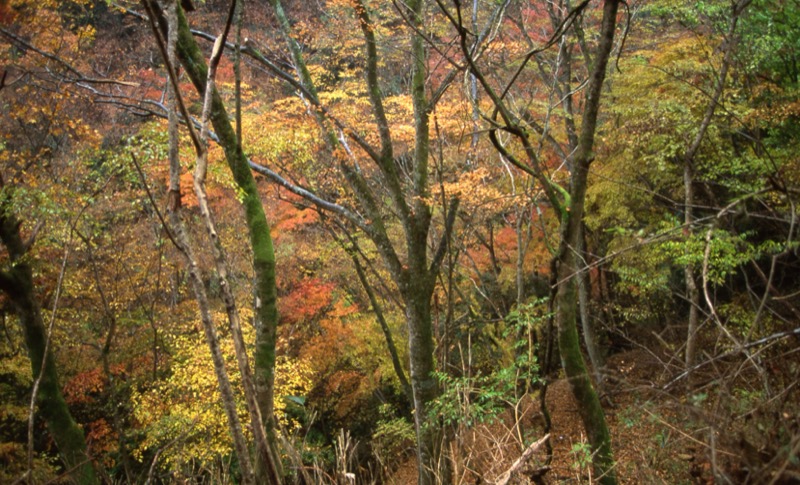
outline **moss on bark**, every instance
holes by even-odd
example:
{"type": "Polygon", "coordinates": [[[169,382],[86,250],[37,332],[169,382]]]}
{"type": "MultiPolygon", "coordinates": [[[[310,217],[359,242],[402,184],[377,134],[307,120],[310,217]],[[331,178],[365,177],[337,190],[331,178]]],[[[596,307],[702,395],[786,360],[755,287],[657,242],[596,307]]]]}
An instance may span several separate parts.
{"type": "Polygon", "coordinates": [[[47,347],[47,335],[39,304],[35,297],[32,270],[26,258],[26,248],[22,241],[19,231],[20,221],[10,212],[8,198],[0,206],[0,238],[8,250],[12,263],[9,269],[0,272],[0,288],[9,298],[22,326],[34,380],[41,378],[36,399],[39,413],[45,421],[72,479],[78,484],[94,484],[99,483],[92,463],[88,456],[84,434],[72,417],[62,393],[55,361],[52,351],[47,347]]]}

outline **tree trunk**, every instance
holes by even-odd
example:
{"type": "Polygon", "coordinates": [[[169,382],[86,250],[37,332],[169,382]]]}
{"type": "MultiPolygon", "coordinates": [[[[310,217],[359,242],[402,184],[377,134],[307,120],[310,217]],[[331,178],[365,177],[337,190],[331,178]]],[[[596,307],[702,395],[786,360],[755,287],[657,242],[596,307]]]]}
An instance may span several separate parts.
{"type": "MultiPolygon", "coordinates": [[[[699,325],[699,316],[700,294],[698,289],[693,265],[690,261],[684,268],[685,274],[685,282],[687,293],[687,298],[690,306],[689,313],[687,335],[685,354],[685,364],[687,369],[691,369],[694,363],[696,350],[697,332],[699,325]]],[[[693,212],[694,200],[693,181],[694,177],[693,172],[692,161],[687,158],[684,162],[684,212],[685,218],[684,222],[685,226],[684,231],[688,243],[691,239],[693,232],[692,225],[694,222],[693,212]]]]}
{"type": "Polygon", "coordinates": [[[578,277],[578,298],[580,313],[580,321],[583,332],[584,342],[593,370],[596,384],[601,393],[603,392],[603,356],[600,350],[596,333],[590,318],[589,307],[589,294],[591,287],[590,275],[587,268],[586,251],[585,224],[582,224],[580,229],[579,242],[579,254],[581,257],[580,265],[581,271],[578,277]]]}
{"type": "Polygon", "coordinates": [[[443,453],[445,436],[442,427],[435,416],[429,416],[430,403],[439,395],[438,382],[433,374],[436,369],[433,356],[434,346],[432,331],[431,306],[432,286],[427,284],[421,284],[423,280],[412,278],[413,283],[403,296],[407,306],[406,314],[409,336],[410,379],[413,392],[414,415],[417,440],[418,474],[418,484],[449,483],[449,463],[443,453]]]}
{"type": "MultiPolygon", "coordinates": [[[[71,478],[78,484],[92,484],[99,483],[91,460],[87,455],[87,449],[83,431],[73,420],[63,396],[59,382],[56,364],[52,351],[47,348],[47,336],[39,304],[35,297],[31,265],[25,259],[26,248],[21,238],[19,230],[21,222],[10,212],[8,195],[3,194],[5,200],[0,202],[0,238],[7,249],[12,263],[8,270],[0,271],[0,289],[7,294],[22,326],[29,357],[34,381],[41,376],[37,400],[39,412],[45,420],[71,478]]],[[[4,187],[1,179],[0,187],[4,187]]]]}
{"type": "Polygon", "coordinates": [[[246,484],[252,484],[256,483],[248,448],[236,407],[236,401],[220,347],[216,328],[211,315],[211,311],[200,270],[190,242],[183,223],[178,213],[171,213],[170,218],[170,223],[179,247],[185,257],[189,272],[190,279],[198,304],[206,340],[210,350],[223,406],[234,443],[236,453],[242,473],[242,482],[246,484]]]}
{"type": "MultiPolygon", "coordinates": [[[[580,219],[583,209],[583,199],[573,192],[572,212],[569,223],[564,228],[557,273],[560,284],[556,293],[556,318],[558,346],[562,365],[578,405],[578,409],[594,455],[593,465],[600,476],[600,482],[606,485],[616,484],[616,480],[613,468],[614,464],[612,454],[610,434],[606,423],[603,409],[591,381],[582,355],[577,327],[578,302],[576,273],[579,269],[573,248],[577,247],[580,219]]],[[[585,178],[589,167],[576,164],[572,179],[578,178],[576,185],[583,184],[585,193],[585,178]]]]}
{"type": "MultiPolygon", "coordinates": [[[[220,145],[224,150],[227,162],[236,183],[243,194],[243,203],[250,242],[253,253],[253,264],[255,275],[255,325],[257,329],[254,372],[256,388],[261,414],[268,433],[274,434],[273,414],[275,347],[278,317],[277,308],[277,292],[275,282],[275,259],[270,230],[253,175],[228,117],[223,103],[218,93],[213,90],[210,119],[220,145]]],[[[205,95],[207,68],[205,60],[191,33],[185,16],[179,11],[178,55],[193,84],[201,96],[205,95]]]]}
{"type": "Polygon", "coordinates": [[[409,401],[413,402],[413,393],[402,366],[388,323],[385,318],[382,308],[373,289],[369,282],[356,252],[354,248],[349,248],[345,246],[344,248],[350,255],[360,282],[367,295],[385,339],[394,370],[403,391],[409,401]]]}
{"type": "Polygon", "coordinates": [[[593,464],[601,482],[605,485],[616,484],[610,435],[602,407],[588,374],[581,351],[577,327],[578,298],[576,277],[580,269],[576,255],[579,249],[589,168],[594,156],[592,152],[600,103],[600,98],[608,60],[612,48],[619,0],[606,0],[604,4],[600,43],[587,89],[584,117],[573,162],[570,192],[570,203],[562,221],[562,235],[557,260],[556,318],[559,350],[563,367],[578,405],[579,411],[594,455],[593,464]]]}
{"type": "Polygon", "coordinates": [[[594,456],[594,465],[603,484],[616,484],[610,438],[601,405],[588,374],[582,355],[577,329],[578,298],[576,277],[579,269],[576,258],[579,245],[589,167],[594,157],[593,150],[602,90],[608,62],[613,46],[619,0],[605,0],[598,47],[595,59],[591,64],[590,75],[585,92],[584,112],[579,135],[570,134],[570,144],[575,146],[574,155],[567,160],[571,175],[569,192],[550,179],[526,130],[519,128],[518,119],[478,66],[467,43],[468,31],[455,17],[449,16],[461,38],[461,49],[470,68],[486,91],[495,108],[494,121],[502,118],[504,129],[522,143],[529,165],[522,163],[499,139],[495,128],[489,131],[490,140],[497,150],[512,164],[538,180],[546,196],[561,218],[561,239],[559,248],[553,260],[554,295],[558,343],[563,367],[577,401],[584,426],[587,431],[594,456]]]}

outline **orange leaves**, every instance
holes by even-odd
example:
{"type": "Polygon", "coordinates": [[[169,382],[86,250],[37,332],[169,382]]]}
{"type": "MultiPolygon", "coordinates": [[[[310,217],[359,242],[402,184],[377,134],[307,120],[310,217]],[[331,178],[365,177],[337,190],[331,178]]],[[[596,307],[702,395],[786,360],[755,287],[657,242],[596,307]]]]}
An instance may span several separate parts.
{"type": "Polygon", "coordinates": [[[365,343],[354,333],[354,325],[359,321],[350,319],[334,318],[326,318],[321,321],[320,334],[308,340],[301,352],[301,359],[311,364],[315,374],[316,390],[313,397],[317,406],[334,414],[336,419],[343,419],[354,410],[359,401],[369,392],[370,384],[363,371],[354,367],[354,358],[365,343]]]}
{"type": "Polygon", "coordinates": [[[492,176],[487,168],[481,167],[474,170],[462,173],[456,181],[442,184],[448,197],[455,196],[461,198],[462,210],[469,211],[479,210],[496,212],[508,207],[513,201],[500,190],[492,181],[492,176]]]}
{"type": "Polygon", "coordinates": [[[283,200],[279,202],[278,211],[278,222],[273,225],[273,236],[276,237],[282,232],[296,230],[315,223],[319,221],[319,214],[315,210],[308,208],[303,209],[299,208],[287,201],[283,200]]]}
{"type": "MultiPolygon", "coordinates": [[[[117,450],[117,434],[105,418],[100,418],[88,424],[88,432],[86,437],[88,449],[95,454],[105,454],[117,450]]],[[[106,455],[106,466],[113,465],[113,459],[106,455]]]]}
{"type": "Polygon", "coordinates": [[[0,25],[9,25],[15,20],[16,16],[16,12],[11,8],[9,0],[0,0],[0,25]]]}
{"type": "MultiPolygon", "coordinates": [[[[95,402],[96,398],[106,391],[107,379],[101,367],[96,367],[80,373],[71,378],[64,387],[64,395],[66,400],[70,405],[81,404],[89,404],[95,402]]],[[[124,375],[125,370],[122,364],[111,366],[110,372],[116,376],[124,375]]]]}
{"type": "Polygon", "coordinates": [[[313,364],[315,372],[320,376],[333,372],[336,364],[353,344],[353,332],[349,325],[342,319],[325,319],[320,322],[320,333],[307,341],[301,353],[303,359],[313,364]]]}
{"type": "Polygon", "coordinates": [[[317,278],[308,278],[299,282],[287,295],[283,296],[279,299],[279,312],[283,323],[295,324],[319,316],[321,312],[331,304],[335,287],[333,283],[324,282],[317,278]]]}
{"type": "Polygon", "coordinates": [[[194,192],[194,179],[191,173],[187,172],[180,175],[180,183],[181,201],[184,206],[189,208],[198,206],[198,201],[194,192]]]}
{"type": "Polygon", "coordinates": [[[65,398],[69,404],[85,404],[94,400],[93,394],[98,394],[103,390],[105,382],[102,371],[99,367],[81,373],[72,378],[67,384],[64,389],[65,398]]]}

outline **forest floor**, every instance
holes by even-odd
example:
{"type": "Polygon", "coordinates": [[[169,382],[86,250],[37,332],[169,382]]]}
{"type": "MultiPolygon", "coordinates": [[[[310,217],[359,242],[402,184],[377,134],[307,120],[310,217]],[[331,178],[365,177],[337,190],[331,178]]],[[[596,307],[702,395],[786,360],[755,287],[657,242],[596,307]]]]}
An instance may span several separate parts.
{"type": "MultiPolygon", "coordinates": [[[[613,441],[614,456],[618,466],[616,471],[620,482],[634,484],[646,483],[650,484],[713,483],[710,464],[704,455],[702,443],[685,430],[687,417],[679,400],[658,390],[666,383],[666,375],[662,372],[663,366],[657,357],[645,350],[632,350],[612,356],[607,363],[609,377],[605,386],[604,406],[613,441]]],[[[552,420],[551,435],[553,458],[543,483],[594,483],[587,462],[590,458],[577,405],[566,380],[560,380],[553,383],[547,391],[547,401],[552,420]]]]}
{"type": "MultiPolygon", "coordinates": [[[[706,443],[710,432],[696,406],[687,405],[685,397],[678,397],[678,389],[668,393],[661,390],[671,377],[665,371],[664,359],[645,349],[634,349],[610,356],[607,363],[608,374],[603,401],[612,437],[619,482],[627,484],[714,484],[712,459],[719,467],[735,468],[740,461],[733,447],[727,449],[723,437],[719,438],[718,447],[712,451],[706,443]]],[[[454,473],[454,484],[477,484],[494,483],[522,454],[521,442],[531,443],[543,435],[543,420],[538,403],[538,397],[529,395],[520,402],[515,411],[507,411],[496,422],[478,426],[457,436],[451,449],[457,458],[454,473]]],[[[565,379],[552,382],[547,391],[546,398],[551,420],[552,461],[547,465],[545,448],[541,447],[508,483],[571,484],[596,482],[596,477],[591,477],[590,454],[576,403],[565,379]]],[[[393,473],[388,482],[396,485],[416,483],[416,461],[412,458],[393,473]]]]}

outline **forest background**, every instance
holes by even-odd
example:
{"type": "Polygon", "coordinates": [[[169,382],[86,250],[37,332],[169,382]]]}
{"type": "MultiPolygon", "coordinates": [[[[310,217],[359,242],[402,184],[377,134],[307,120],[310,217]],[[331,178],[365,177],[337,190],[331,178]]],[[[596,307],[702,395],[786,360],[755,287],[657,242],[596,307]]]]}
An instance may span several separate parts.
{"type": "Polygon", "coordinates": [[[798,258],[800,7],[796,0],[494,1],[178,1],[1,0],[0,5],[0,240],[0,396],[0,480],[4,483],[476,483],[717,483],[791,483],[800,479],[800,345],[798,258]]]}

